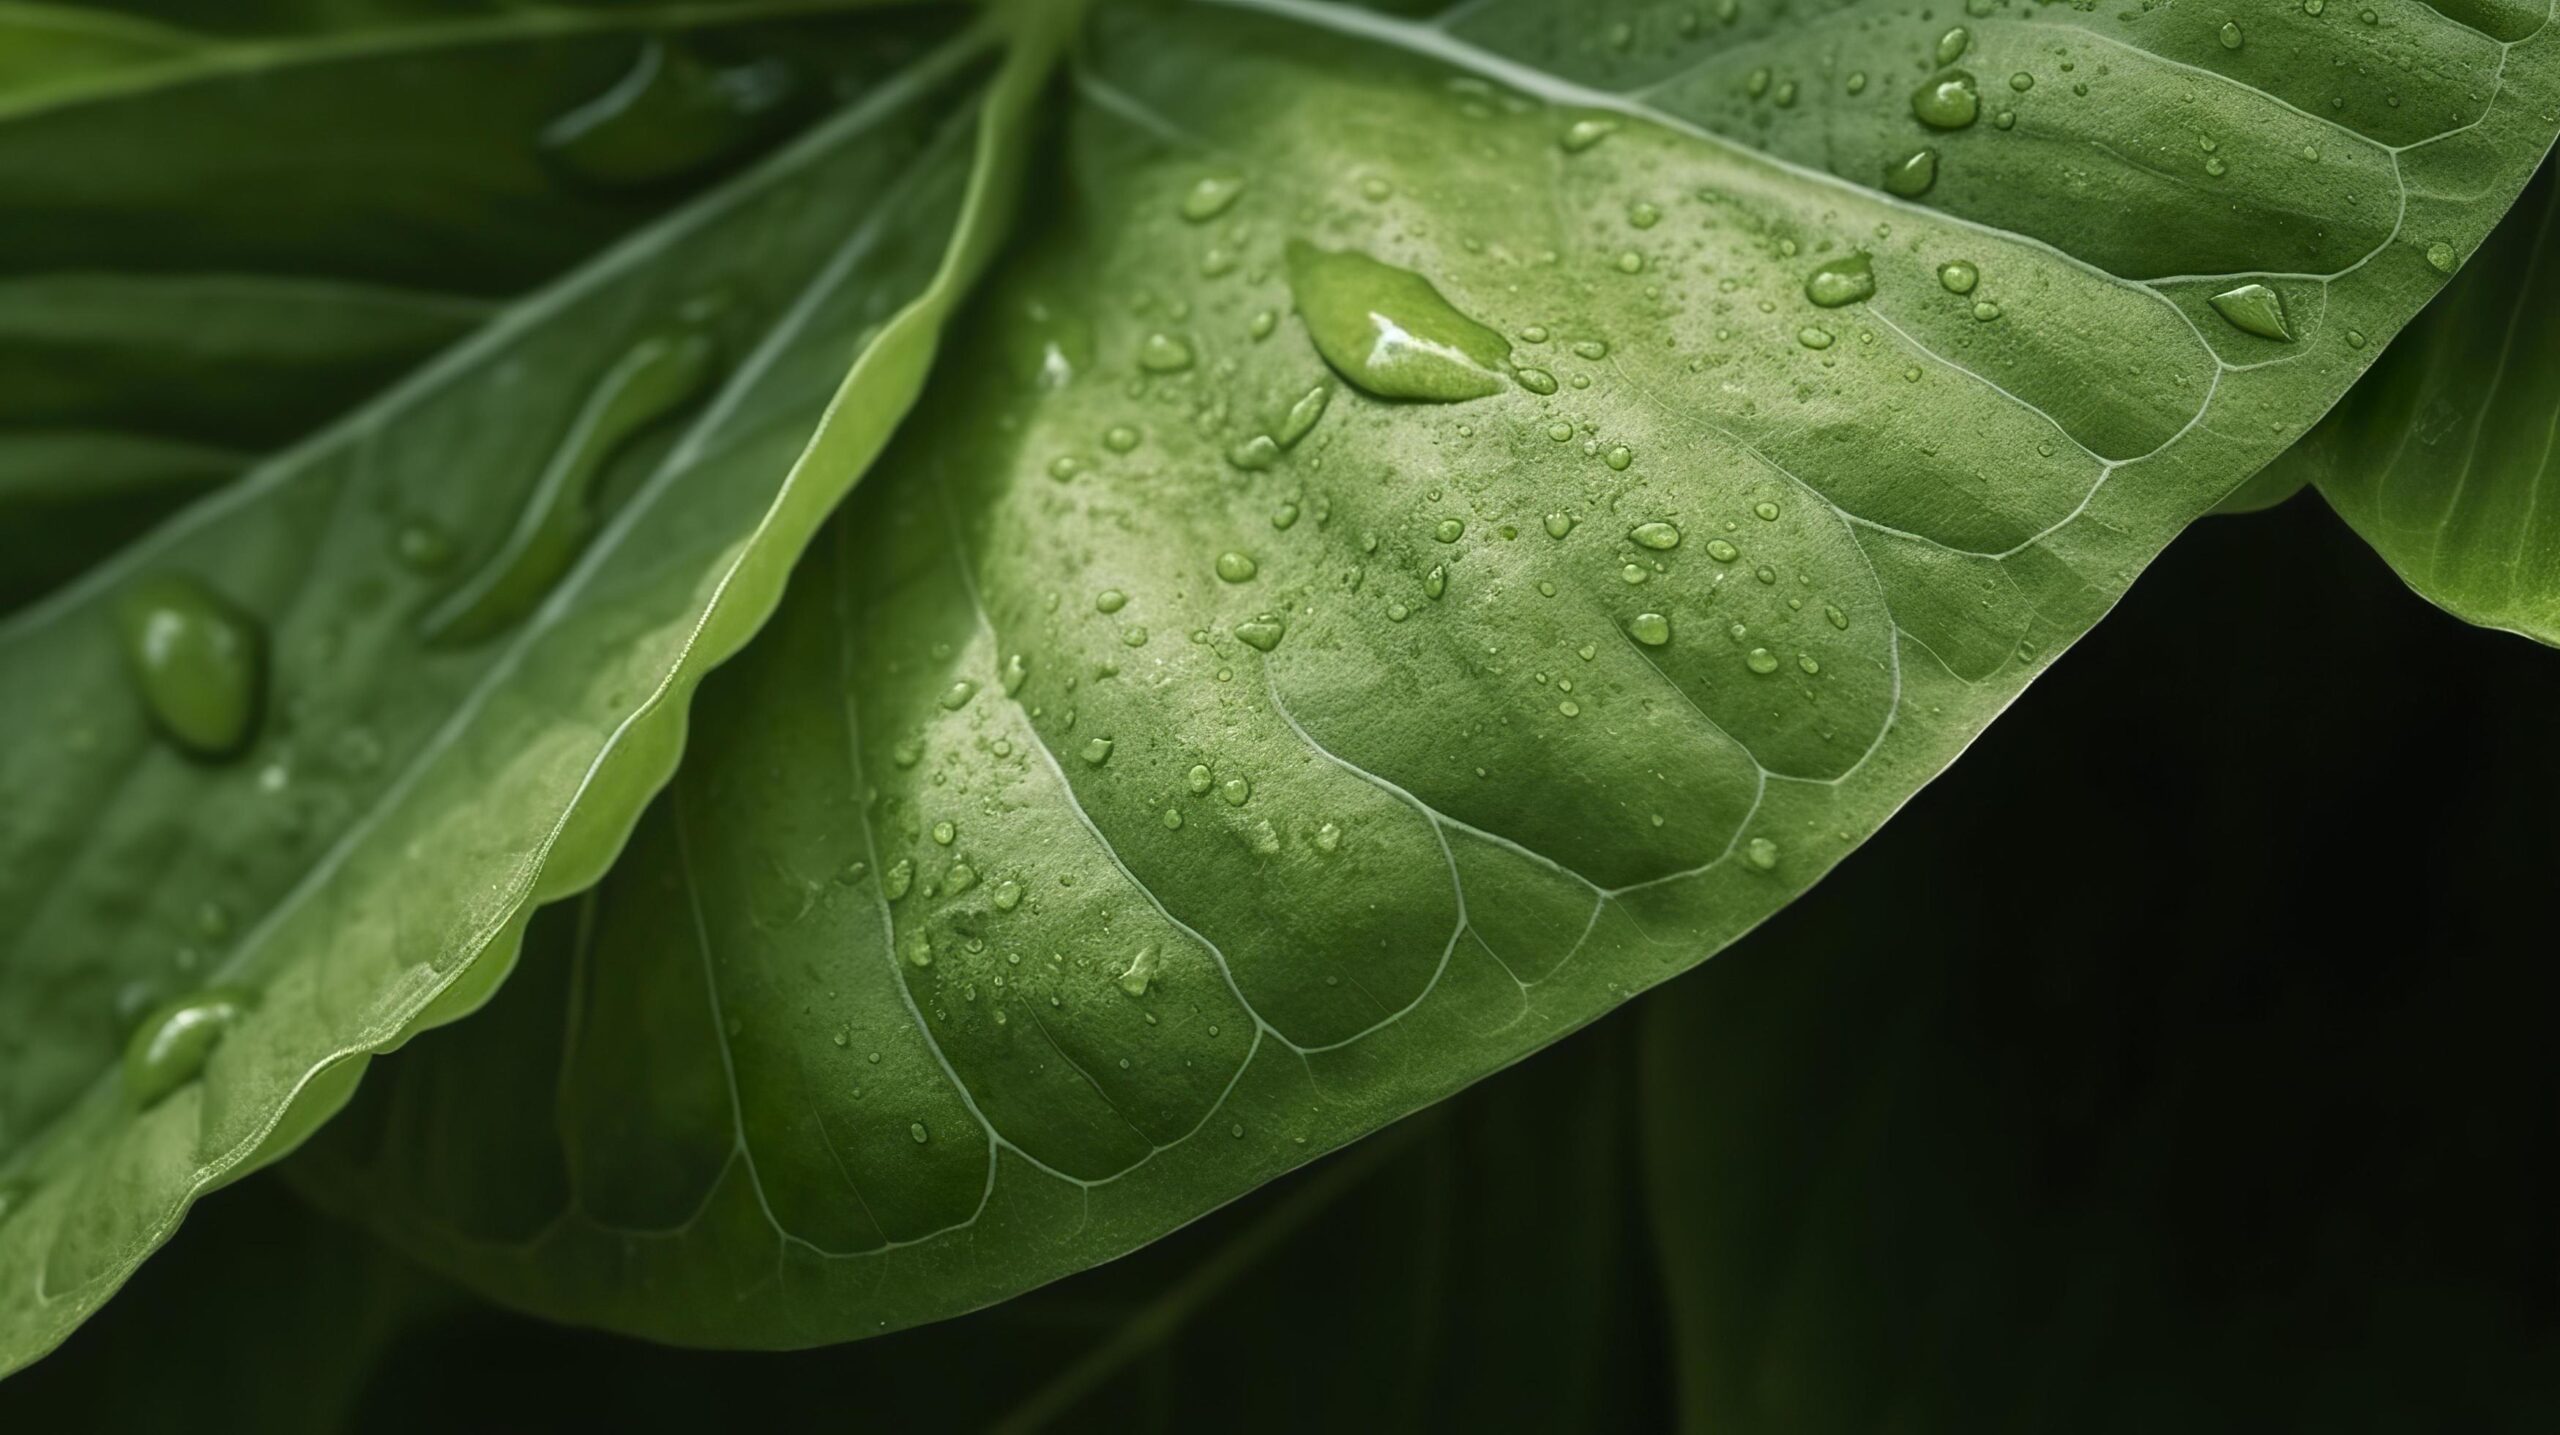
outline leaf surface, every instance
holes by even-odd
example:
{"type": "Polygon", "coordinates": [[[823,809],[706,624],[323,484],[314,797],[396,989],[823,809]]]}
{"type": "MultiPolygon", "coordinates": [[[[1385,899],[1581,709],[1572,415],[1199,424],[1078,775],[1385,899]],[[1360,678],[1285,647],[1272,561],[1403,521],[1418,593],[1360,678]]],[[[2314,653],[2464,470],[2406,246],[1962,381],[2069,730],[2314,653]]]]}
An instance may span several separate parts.
{"type": "Polygon", "coordinates": [[[2451,284],[2319,426],[2269,470],[2294,485],[2316,483],[2325,498],[2417,593],[2464,620],[2560,647],[2560,328],[2549,321],[2560,308],[2560,193],[2548,165],[2518,205],[2451,284]]]}
{"type": "Polygon", "coordinates": [[[997,33],[982,27],[860,95],[774,155],[517,304],[467,343],[0,628],[0,1047],[0,1369],[34,1359],[105,1299],[201,1192],[287,1150],[345,1099],[370,1053],[471,1008],[502,978],[531,905],[591,883],[674,762],[693,685],[764,619],[808,534],[867,466],[921,385],[944,321],[996,242],[1054,22],[1026,10],[1001,71],[987,80],[997,33]],[[170,741],[206,712],[207,689],[137,689],[117,636],[135,598],[175,584],[263,638],[264,665],[226,689],[255,721],[239,752],[212,757],[170,741]],[[470,623],[440,620],[467,593],[470,623]]]}
{"type": "Polygon", "coordinates": [[[494,1103],[423,1055],[377,1094],[418,1139],[332,1153],[339,1199],[433,1263],[530,1310],[681,1342],[786,1346],[845,1339],[964,1311],[1117,1254],[1516,1059],[1709,956],[1804,890],[1957,755],[2172,539],[2310,425],[2441,282],[2429,245],[2476,246],[2549,144],[2559,71],[2537,9],[2254,15],[2236,47],[2202,12],[2005,9],[1951,23],[1876,4],[1738,10],[1725,22],[1632,7],[1475,3],[1426,19],[1271,0],[1111,13],[1085,47],[1055,216],[906,434],[800,570],[777,621],[704,700],[704,739],[605,887],[562,1023],[553,1103],[494,1103]],[[1953,49],[1975,85],[1930,79],[1953,49]]]}

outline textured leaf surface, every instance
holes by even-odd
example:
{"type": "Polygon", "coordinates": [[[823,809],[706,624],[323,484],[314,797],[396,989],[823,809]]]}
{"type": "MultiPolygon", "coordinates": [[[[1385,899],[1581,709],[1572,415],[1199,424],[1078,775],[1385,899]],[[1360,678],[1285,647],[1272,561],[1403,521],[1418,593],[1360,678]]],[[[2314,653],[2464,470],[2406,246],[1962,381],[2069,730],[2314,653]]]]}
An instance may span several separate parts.
{"type": "Polygon", "coordinates": [[[2468,621],[2560,646],[2560,324],[2560,189],[2547,169],[2440,300],[2423,314],[2319,427],[2269,471],[2294,485],[2316,482],[2323,495],[2417,593],[2468,621]]]}
{"type": "Polygon", "coordinates": [[[1727,22],[1649,8],[1470,3],[1434,22],[1282,1],[1118,13],[1089,45],[1057,218],[946,382],[800,572],[777,622],[705,700],[705,740],[604,890],[573,982],[552,1106],[470,1099],[474,1077],[422,1056],[379,1095],[409,1139],[340,1154],[339,1193],[430,1260],[530,1309],[682,1341],[786,1345],[841,1339],[961,1311],[1112,1256],[1521,1056],[1712,953],[1802,891],[1955,756],[2189,522],[2304,431],[2441,282],[2427,249],[2476,246],[2549,143],[2559,71],[2535,10],[2253,11],[2243,37],[2202,12],[2005,9],[1966,19],[1972,124],[1934,129],[1914,112],[1951,20],[1884,5],[1743,7],[1727,22]],[[1917,202],[1870,188],[1923,145],[1938,151],[1917,202]],[[1370,354],[1343,336],[1383,312],[1370,354]]]}
{"type": "Polygon", "coordinates": [[[369,1053],[472,1006],[502,977],[529,905],[592,882],[673,762],[692,685],[763,620],[807,535],[869,462],[922,383],[943,321],[1000,234],[1023,111],[1047,60],[1028,39],[991,90],[977,85],[990,44],[971,38],[861,94],[772,159],[627,239],[326,432],[268,462],[0,631],[0,1070],[0,1367],[33,1359],[105,1298],[203,1190],[292,1145],[345,1098],[369,1053]],[[426,643],[420,620],[511,533],[608,373],[682,322],[725,358],[682,413],[598,454],[594,491],[606,511],[564,575],[511,624],[475,643],[426,643]],[[115,604],[144,581],[175,572],[207,586],[269,633],[264,723],[246,751],[222,763],[190,758],[157,735],[117,650],[115,604]],[[163,1100],[117,1075],[145,1054],[142,1010],[212,983],[247,993],[247,1008],[163,1100]],[[418,565],[421,532],[440,535],[461,562],[418,565]]]}

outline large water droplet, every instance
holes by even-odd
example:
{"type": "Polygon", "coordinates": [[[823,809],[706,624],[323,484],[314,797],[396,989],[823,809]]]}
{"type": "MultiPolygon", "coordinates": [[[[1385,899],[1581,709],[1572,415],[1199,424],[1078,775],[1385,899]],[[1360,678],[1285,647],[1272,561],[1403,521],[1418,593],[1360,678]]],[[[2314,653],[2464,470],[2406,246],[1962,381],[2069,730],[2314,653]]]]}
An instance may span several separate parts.
{"type": "Polygon", "coordinates": [[[1180,337],[1161,332],[1148,334],[1142,342],[1138,358],[1139,366],[1147,372],[1159,374],[1178,373],[1191,368],[1195,361],[1195,354],[1190,344],[1180,337]]]}
{"type": "Polygon", "coordinates": [[[1186,193],[1180,205],[1182,217],[1194,223],[1201,223],[1217,217],[1231,207],[1245,186],[1242,178],[1226,175],[1210,175],[1198,179],[1186,193]]]}
{"type": "Polygon", "coordinates": [[[685,328],[645,338],[623,353],[595,385],[536,482],[517,521],[492,554],[460,584],[430,606],[420,619],[421,636],[434,645],[477,642],[515,623],[532,610],[572,564],[598,520],[594,489],[612,458],[627,442],[694,400],[710,386],[719,369],[717,346],[708,329],[717,307],[706,303],[688,314],[685,328]]]}
{"type": "Polygon", "coordinates": [[[609,89],[559,116],[542,130],[539,140],[543,152],[564,170],[589,183],[614,187],[651,185],[677,179],[733,157],[779,129],[803,88],[789,62],[770,57],[724,68],[714,67],[664,39],[645,40],[632,67],[609,89]]]}
{"type": "Polygon", "coordinates": [[[123,1062],[123,1080],[127,1099],[137,1109],[148,1108],[197,1077],[223,1036],[255,1004],[252,996],[242,989],[212,988],[171,999],[146,1014],[129,1039],[123,1062]]]}
{"type": "Polygon", "coordinates": [[[1277,442],[1284,448],[1295,446],[1315,427],[1328,407],[1331,390],[1330,385],[1318,384],[1296,401],[1287,413],[1277,431],[1277,442]]]}
{"type": "Polygon", "coordinates": [[[1629,621],[1627,632],[1637,641],[1648,646],[1661,646],[1668,643],[1672,634],[1669,621],[1665,615],[1653,612],[1645,612],[1637,615],[1629,621]]]}
{"type": "Polygon", "coordinates": [[[1938,273],[1942,285],[1948,292],[1959,295],[1971,294],[1979,282],[1978,267],[1969,261],[1959,259],[1947,262],[1940,267],[1938,273]]]}
{"type": "Polygon", "coordinates": [[[1888,192],[1900,197],[1915,198],[1931,188],[1936,177],[1938,156],[1934,148],[1923,147],[1898,160],[1888,164],[1884,172],[1883,185],[1888,192]]]}
{"type": "Polygon", "coordinates": [[[1115,980],[1115,984],[1127,995],[1134,998],[1145,996],[1158,965],[1157,948],[1152,945],[1141,946],[1128,965],[1115,980]]]}
{"type": "Polygon", "coordinates": [[[1217,576],[1223,581],[1230,583],[1242,583],[1250,580],[1257,574],[1258,566],[1252,558],[1242,552],[1231,550],[1220,553],[1216,558],[1214,566],[1217,576]]]}
{"type": "Polygon", "coordinates": [[[1870,256],[1861,250],[1826,263],[1814,270],[1805,282],[1805,293],[1811,302],[1821,307],[1834,308],[1865,300],[1875,293],[1875,284],[1870,256]]]}
{"type": "Polygon", "coordinates": [[[140,580],[119,599],[116,616],[127,664],[154,722],[178,745],[195,756],[218,759],[236,754],[252,739],[263,704],[265,680],[265,638],[258,620],[193,577],[163,573],[140,580]]]}
{"type": "Polygon", "coordinates": [[[1487,396],[1504,387],[1498,372],[1510,349],[1502,335],[1457,310],[1422,276],[1355,251],[1327,251],[1293,240],[1286,251],[1291,285],[1302,318],[1322,357],[1347,380],[1378,397],[1450,402],[1487,396]]]}
{"type": "Polygon", "coordinates": [[[1630,539],[1641,546],[1659,551],[1667,551],[1678,547],[1681,540],[1681,533],[1677,526],[1669,522],[1656,520],[1640,525],[1630,531],[1630,539]]]}
{"type": "Polygon", "coordinates": [[[1935,62],[1942,67],[1951,65],[1961,58],[1969,46],[1970,38],[1969,31],[1962,27],[1955,27],[1944,32],[1938,40],[1935,50],[1935,62]]]}
{"type": "Polygon", "coordinates": [[[1978,119],[1980,104],[1976,78],[1966,71],[1954,70],[1938,75],[1914,90],[1911,99],[1913,114],[1923,123],[1940,130],[1956,130],[1971,126],[1978,119]]]}
{"type": "Polygon", "coordinates": [[[1232,630],[1237,638],[1260,651],[1267,653],[1275,650],[1284,635],[1284,626],[1274,615],[1266,614],[1236,625],[1232,630]]]}
{"type": "Polygon", "coordinates": [[[1750,866],[1761,871],[1773,870],[1781,856],[1778,844],[1766,838],[1754,837],[1745,844],[1743,855],[1750,866]]]}
{"type": "Polygon", "coordinates": [[[2287,325],[2280,295],[2266,284],[2252,282],[2211,296],[2210,303],[2233,326],[2256,336],[2287,342],[2293,339],[2287,325]]]}

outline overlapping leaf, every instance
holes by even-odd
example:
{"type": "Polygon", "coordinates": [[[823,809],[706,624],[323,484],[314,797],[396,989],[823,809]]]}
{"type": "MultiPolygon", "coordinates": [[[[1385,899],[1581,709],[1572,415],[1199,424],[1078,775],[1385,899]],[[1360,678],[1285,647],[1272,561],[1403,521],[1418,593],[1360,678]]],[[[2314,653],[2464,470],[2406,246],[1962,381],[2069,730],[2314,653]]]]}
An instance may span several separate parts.
{"type": "Polygon", "coordinates": [[[2560,192],[2548,169],[2454,282],[2310,436],[2271,467],[2264,483],[2317,484],[2322,494],[2419,594],[2468,621],[2560,646],[2560,331],[2549,320],[2560,300],[2560,192]]]}
{"type": "MultiPolygon", "coordinates": [[[[112,1291],[202,1191],[289,1147],[345,1098],[369,1053],[469,1008],[502,977],[530,905],[593,881],[673,762],[693,684],[761,622],[809,532],[863,471],[922,383],[944,321],[996,243],[1056,19],[1028,6],[1009,30],[982,27],[856,94],[787,147],[517,304],[465,344],[0,628],[0,1094],[0,1367],[37,1356],[112,1291]],[[262,724],[237,756],[208,762],[156,734],[111,620],[120,600],[173,577],[248,615],[267,637],[262,724]],[[466,624],[437,621],[461,590],[495,594],[466,624]],[[226,1024],[209,1044],[171,1015],[192,1010],[226,1024]]],[[[511,143],[534,162],[511,79],[475,90],[466,69],[433,87],[448,118],[515,128],[511,143]]],[[[430,267],[453,260],[428,223],[396,244],[430,267]]],[[[9,227],[13,245],[64,244],[78,223],[9,227]]],[[[543,32],[586,23],[572,12],[525,11],[543,32]]]]}

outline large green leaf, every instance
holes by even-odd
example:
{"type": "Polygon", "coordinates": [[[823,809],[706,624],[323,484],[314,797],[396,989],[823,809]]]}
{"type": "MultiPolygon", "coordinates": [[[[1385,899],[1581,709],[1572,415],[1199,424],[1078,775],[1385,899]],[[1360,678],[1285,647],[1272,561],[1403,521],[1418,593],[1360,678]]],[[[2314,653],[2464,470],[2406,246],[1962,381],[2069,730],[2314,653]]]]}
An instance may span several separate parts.
{"type": "Polygon", "coordinates": [[[2477,245],[2552,138],[2560,63],[2534,12],[2269,8],[2246,15],[1982,5],[1961,23],[1865,4],[1698,11],[1476,2],[1433,22],[1272,0],[1114,12],[1088,43],[1056,214],[932,399],[802,570],[776,623],[705,699],[702,743],[603,890],[552,1103],[498,1102],[421,1056],[379,1096],[436,1141],[333,1181],[343,1200],[436,1264],[529,1309],[680,1341],[784,1345],[843,1339],[966,1310],[1112,1256],[1511,1061],[1707,957],[1804,890],[1959,753],[2175,534],[2306,429],[2443,280],[2427,251],[2477,245]],[[1957,50],[1979,93],[1921,84],[1957,50]]]}
{"type": "Polygon", "coordinates": [[[2330,503],[2420,595],[2468,621],[2560,646],[2560,406],[2560,328],[2549,321],[2560,308],[2560,190],[2547,165],[2539,180],[2453,283],[2310,436],[2271,467],[2266,482],[2315,483],[2330,503]]]}
{"type": "Polygon", "coordinates": [[[874,456],[922,384],[944,321],[995,245],[1058,17],[1026,6],[1009,32],[983,26],[851,101],[789,147],[515,306],[468,343],[0,628],[0,1032],[0,1369],[38,1356],[115,1288],[202,1191],[282,1152],[343,1101],[371,1053],[474,1005],[503,975],[530,906],[592,882],[675,761],[692,686],[763,621],[807,536],[874,456]],[[196,610],[264,634],[264,658],[173,677],[148,704],[117,638],[142,600],[163,626],[196,610]],[[233,754],[224,725],[264,714],[233,754]],[[1003,69],[985,81],[998,36],[1011,34],[1003,69]]]}

